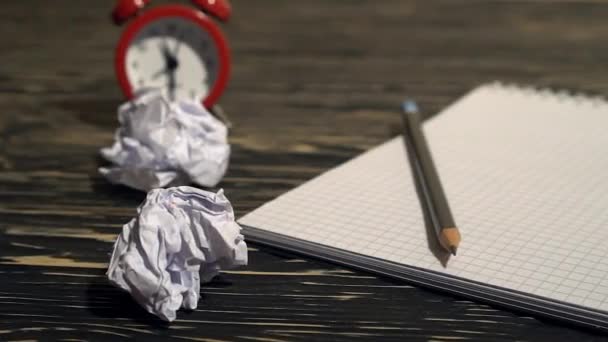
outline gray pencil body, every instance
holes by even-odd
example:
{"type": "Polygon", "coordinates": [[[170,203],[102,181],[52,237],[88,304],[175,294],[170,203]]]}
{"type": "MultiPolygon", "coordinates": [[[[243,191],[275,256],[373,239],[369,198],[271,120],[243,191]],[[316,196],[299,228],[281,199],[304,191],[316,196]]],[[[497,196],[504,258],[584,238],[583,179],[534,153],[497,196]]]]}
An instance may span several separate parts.
{"type": "Polygon", "coordinates": [[[414,169],[417,171],[427,206],[431,212],[434,227],[441,245],[447,250],[455,254],[457,248],[460,241],[460,235],[457,229],[436,169],[432,159],[431,153],[422,130],[420,117],[416,104],[410,101],[403,102],[403,119],[405,138],[409,140],[413,148],[415,155],[415,162],[414,169]]]}

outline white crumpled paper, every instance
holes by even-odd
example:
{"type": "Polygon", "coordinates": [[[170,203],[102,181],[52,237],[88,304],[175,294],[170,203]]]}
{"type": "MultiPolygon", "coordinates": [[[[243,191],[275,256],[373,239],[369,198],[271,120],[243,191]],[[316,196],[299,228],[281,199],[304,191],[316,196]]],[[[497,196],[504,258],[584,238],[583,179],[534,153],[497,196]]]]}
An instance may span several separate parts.
{"type": "Polygon", "coordinates": [[[115,134],[115,143],[110,147],[101,149],[102,156],[115,165],[98,169],[110,182],[123,184],[144,191],[160,187],[186,185],[191,182],[210,187],[214,186],[221,180],[227,168],[230,152],[227,136],[227,127],[202,106],[200,102],[192,100],[169,101],[159,90],[148,90],[118,108],[118,118],[120,125],[115,134]]]}
{"type": "Polygon", "coordinates": [[[137,210],[137,216],[124,226],[114,245],[114,249],[107,273],[108,278],[112,284],[129,292],[136,301],[148,311],[167,321],[173,321],[176,317],[176,311],[181,308],[196,309],[199,298],[200,282],[210,281],[220,270],[247,264],[247,247],[243,237],[240,233],[241,228],[235,221],[232,206],[221,190],[215,193],[185,186],[174,188],[156,189],[149,192],[145,201],[137,210]]]}

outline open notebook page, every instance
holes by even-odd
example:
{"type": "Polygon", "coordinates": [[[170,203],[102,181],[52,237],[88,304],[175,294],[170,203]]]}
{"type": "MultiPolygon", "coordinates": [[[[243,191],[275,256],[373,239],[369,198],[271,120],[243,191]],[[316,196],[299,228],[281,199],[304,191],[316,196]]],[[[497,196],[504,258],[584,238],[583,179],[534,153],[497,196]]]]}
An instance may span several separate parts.
{"type": "Polygon", "coordinates": [[[424,124],[424,130],[448,199],[463,238],[456,257],[451,257],[445,268],[430,248],[425,221],[402,137],[397,137],[329,171],[251,212],[239,220],[241,224],[300,239],[394,262],[421,268],[599,310],[608,310],[608,142],[608,105],[600,100],[492,84],[478,88],[424,124]]]}

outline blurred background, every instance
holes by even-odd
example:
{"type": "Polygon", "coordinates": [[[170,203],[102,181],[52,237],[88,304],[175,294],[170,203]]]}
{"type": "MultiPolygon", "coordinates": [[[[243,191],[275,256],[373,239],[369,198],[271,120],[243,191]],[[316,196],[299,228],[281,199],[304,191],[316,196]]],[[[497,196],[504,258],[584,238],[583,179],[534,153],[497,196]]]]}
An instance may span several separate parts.
{"type": "MultiPolygon", "coordinates": [[[[235,151],[227,184],[247,189],[248,170],[236,167],[254,160],[263,152],[263,165],[292,163],[303,167],[293,176],[287,172],[271,191],[272,196],[384,140],[399,131],[398,103],[405,95],[418,100],[427,115],[433,114],[479,83],[498,80],[605,94],[608,90],[605,73],[608,7],[602,1],[500,1],[317,0],[297,1],[261,0],[232,0],[233,15],[229,23],[220,25],[227,35],[233,54],[232,78],[220,102],[235,125],[230,137],[235,151]]],[[[114,26],[108,17],[115,1],[42,0],[3,0],[0,6],[0,32],[4,38],[0,54],[0,142],[0,167],[17,171],[27,164],[32,145],[45,149],[44,156],[34,154],[35,168],[87,173],[97,182],[95,157],[99,147],[109,145],[116,125],[116,108],[123,100],[113,71],[113,53],[123,27],[114,26]]],[[[236,208],[242,213],[253,206],[240,202],[236,208]]],[[[154,0],[152,5],[190,2],[154,0]]],[[[261,167],[256,175],[263,178],[265,171],[261,167]]]]}

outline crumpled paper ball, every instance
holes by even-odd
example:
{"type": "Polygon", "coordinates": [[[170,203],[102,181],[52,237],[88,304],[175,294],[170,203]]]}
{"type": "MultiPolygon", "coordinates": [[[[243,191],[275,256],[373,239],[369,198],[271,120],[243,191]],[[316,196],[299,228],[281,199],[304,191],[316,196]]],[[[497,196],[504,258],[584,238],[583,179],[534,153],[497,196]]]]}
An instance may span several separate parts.
{"type": "Polygon", "coordinates": [[[169,101],[159,90],[155,89],[138,94],[133,100],[120,106],[118,112],[119,127],[116,132],[114,144],[110,147],[101,149],[101,155],[115,165],[99,168],[99,172],[111,182],[122,184],[144,191],[156,188],[189,184],[193,182],[206,187],[213,187],[221,180],[227,169],[230,153],[227,127],[196,100],[169,101]]]}
{"type": "Polygon", "coordinates": [[[221,190],[216,193],[185,186],[175,188],[155,189],[149,192],[145,201],[138,208],[136,217],[124,226],[121,234],[117,237],[107,273],[107,277],[112,284],[130,293],[135,300],[149,312],[167,321],[175,321],[177,309],[193,309],[197,307],[200,294],[200,282],[210,281],[222,269],[227,269],[247,264],[248,258],[246,244],[239,225],[235,221],[232,206],[221,190]]]}

